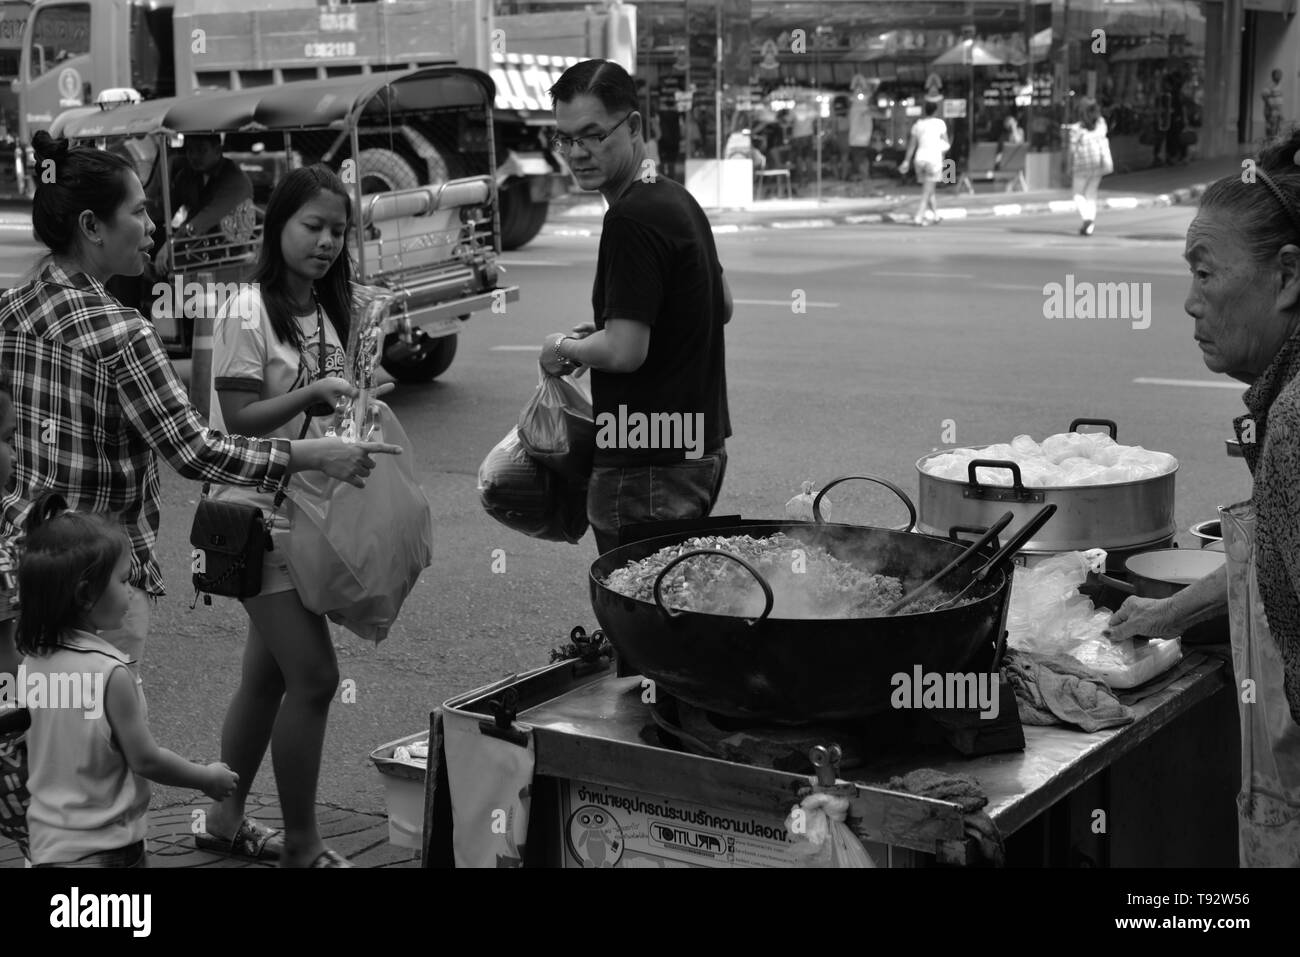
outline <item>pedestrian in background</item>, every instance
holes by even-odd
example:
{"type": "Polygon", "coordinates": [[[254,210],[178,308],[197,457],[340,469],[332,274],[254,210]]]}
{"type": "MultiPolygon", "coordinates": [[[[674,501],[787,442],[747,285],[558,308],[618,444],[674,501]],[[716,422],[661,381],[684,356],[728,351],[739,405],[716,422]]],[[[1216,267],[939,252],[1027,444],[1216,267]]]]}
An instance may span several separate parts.
{"type": "Polygon", "coordinates": [[[1280,136],[1284,119],[1284,95],[1281,89],[1281,84],[1283,77],[1283,72],[1276,68],[1271,71],[1272,86],[1266,89],[1263,93],[1266,138],[1270,140],[1280,136]]]}
{"type": "Polygon", "coordinates": [[[598,424],[605,416],[646,415],[649,422],[677,414],[703,424],[697,448],[597,447],[588,489],[587,514],[601,554],[615,549],[623,526],[707,517],[719,496],[727,461],[725,441],[731,434],[725,375],[724,325],[731,316],[732,304],[708,218],[690,193],[672,180],[641,175],[644,152],[643,125],[630,76],[617,63],[592,59],[570,67],[551,90],[556,112],[556,148],[565,154],[581,188],[600,191],[609,205],[601,232],[592,301],[595,321],[545,339],[540,361],[545,372],[560,376],[582,365],[591,369],[593,413],[598,424]]]}
{"type": "Polygon", "coordinates": [[[945,155],[951,147],[945,122],[936,115],[939,107],[938,101],[928,100],[924,106],[924,117],[916,122],[912,127],[905,156],[898,169],[905,176],[914,159],[916,176],[922,187],[922,193],[913,224],[920,227],[939,220],[935,196],[937,184],[941,181],[945,155]],[[932,220],[926,217],[931,211],[934,215],[932,220]]]}
{"type": "Polygon", "coordinates": [[[155,226],[147,213],[145,192],[131,163],[119,156],[92,148],[73,148],[41,131],[32,140],[38,163],[52,163],[53,177],[39,177],[32,209],[34,234],[50,249],[33,278],[0,296],[0,366],[8,376],[17,419],[15,484],[3,490],[0,536],[17,536],[36,497],[46,490],[59,492],[74,510],[114,514],[131,541],[131,606],[122,620],[126,635],[102,635],[138,664],[148,630],[150,602],[165,593],[162,570],[154,553],[160,518],[159,455],[185,478],[275,489],[288,472],[316,469],[360,487],[364,482],[370,454],[396,449],[367,443],[351,445],[334,438],[292,442],[222,435],[208,428],[189,400],[150,322],[109,295],[103,283],[114,275],[138,276],[145,266],[155,226]]]}
{"type": "Polygon", "coordinates": [[[53,690],[68,674],[80,679],[79,703],[50,699],[41,707],[30,707],[31,726],[27,733],[30,803],[26,813],[33,867],[136,868],[149,866],[146,845],[151,782],[201,791],[219,799],[235,787],[236,775],[223,763],[199,765],[157,745],[148,729],[145,700],[127,654],[104,636],[122,633],[122,623],[131,606],[132,545],[121,528],[103,516],[69,511],[58,493],[46,493],[32,506],[19,574],[20,614],[17,643],[26,675],[53,690]]]}
{"type": "Polygon", "coordinates": [[[1099,187],[1103,176],[1113,172],[1113,163],[1109,146],[1107,125],[1096,102],[1088,101],[1083,106],[1081,120],[1065,128],[1069,137],[1072,166],[1072,185],[1075,204],[1082,221],[1079,235],[1090,236],[1094,233],[1099,187]]]}

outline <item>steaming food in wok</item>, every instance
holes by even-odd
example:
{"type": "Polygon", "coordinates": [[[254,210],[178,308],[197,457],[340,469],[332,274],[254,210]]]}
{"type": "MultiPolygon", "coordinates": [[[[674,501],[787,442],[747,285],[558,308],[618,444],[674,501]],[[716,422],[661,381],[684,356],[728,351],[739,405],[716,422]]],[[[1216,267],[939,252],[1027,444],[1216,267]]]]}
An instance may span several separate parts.
{"type": "MultiPolygon", "coordinates": [[[[827,549],[780,533],[766,537],[738,536],[702,536],[669,546],[613,571],[603,583],[609,589],[640,601],[654,602],[654,582],[664,567],[679,555],[699,549],[717,549],[738,556],[753,565],[769,583],[774,596],[771,618],[812,619],[875,617],[904,595],[903,581],[895,577],[869,572],[831,554],[827,549]]],[[[669,608],[708,614],[757,618],[764,606],[764,597],[758,582],[742,565],[719,556],[697,556],[674,567],[664,580],[662,591],[664,604],[669,608]]],[[[906,614],[931,611],[953,593],[935,590],[905,607],[906,614]]]]}

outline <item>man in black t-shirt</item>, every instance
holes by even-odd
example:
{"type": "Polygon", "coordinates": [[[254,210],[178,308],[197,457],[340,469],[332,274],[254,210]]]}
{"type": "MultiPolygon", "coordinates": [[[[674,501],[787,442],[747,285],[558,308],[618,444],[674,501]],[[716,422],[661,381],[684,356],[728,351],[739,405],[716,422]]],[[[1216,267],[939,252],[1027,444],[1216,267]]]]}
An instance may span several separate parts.
{"type": "Polygon", "coordinates": [[[731,435],[725,380],[724,324],[730,319],[732,304],[707,217],[685,188],[661,175],[645,157],[644,124],[631,77],[613,61],[588,60],[569,68],[551,90],[556,116],[555,148],[565,153],[576,181],[584,189],[600,191],[609,205],[601,235],[592,301],[595,321],[549,337],[542,348],[542,365],[549,374],[563,374],[583,365],[591,369],[597,448],[588,494],[588,515],[601,554],[618,546],[620,527],[642,523],[707,517],[717,500],[726,466],[725,439],[731,435]]]}

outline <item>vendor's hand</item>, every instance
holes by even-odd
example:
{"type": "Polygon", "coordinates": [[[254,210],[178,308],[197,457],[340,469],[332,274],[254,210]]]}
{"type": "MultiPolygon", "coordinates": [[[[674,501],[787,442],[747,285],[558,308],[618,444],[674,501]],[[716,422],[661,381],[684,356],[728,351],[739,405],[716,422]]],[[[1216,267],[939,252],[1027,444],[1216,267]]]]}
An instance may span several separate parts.
{"type": "Polygon", "coordinates": [[[347,443],[335,437],[318,440],[311,440],[311,444],[317,446],[314,462],[318,470],[333,478],[340,480],[359,488],[364,488],[366,479],[375,467],[373,454],[402,454],[401,446],[375,442],[365,442],[347,443]]]}
{"type": "Polygon", "coordinates": [[[573,364],[563,362],[557,359],[555,352],[555,345],[560,339],[565,338],[567,334],[557,333],[546,338],[541,350],[540,363],[543,371],[550,376],[561,376],[573,371],[573,364]]]}
{"type": "Polygon", "coordinates": [[[221,801],[235,791],[239,780],[238,774],[233,771],[229,766],[221,762],[214,762],[204,767],[204,781],[202,789],[205,794],[214,800],[221,801]]]}
{"type": "Polygon", "coordinates": [[[573,327],[570,335],[575,338],[582,339],[597,332],[596,326],[594,322],[583,322],[573,327]]]}
{"type": "Polygon", "coordinates": [[[1134,637],[1167,638],[1180,635],[1184,629],[1175,612],[1172,598],[1152,599],[1133,596],[1126,599],[1109,620],[1103,636],[1117,643],[1134,637]]]}

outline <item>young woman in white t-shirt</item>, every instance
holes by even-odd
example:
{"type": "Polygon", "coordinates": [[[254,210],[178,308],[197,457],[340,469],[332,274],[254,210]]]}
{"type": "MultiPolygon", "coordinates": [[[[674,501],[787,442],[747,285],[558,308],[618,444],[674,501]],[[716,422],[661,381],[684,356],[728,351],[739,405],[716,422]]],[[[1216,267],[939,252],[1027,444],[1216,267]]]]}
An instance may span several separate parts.
{"type": "Polygon", "coordinates": [[[921,199],[914,218],[914,225],[921,226],[939,220],[935,199],[936,185],[941,179],[945,155],[950,147],[946,125],[937,115],[938,102],[928,100],[924,105],[924,117],[913,125],[906,154],[898,170],[905,175],[914,158],[917,179],[922,185],[921,199]],[[926,220],[927,211],[933,211],[934,220],[926,220]]]}
{"type": "MultiPolygon", "coordinates": [[[[357,393],[342,377],[351,306],[351,259],[344,253],[353,209],[343,183],[326,167],[318,165],[289,172],[272,194],[267,205],[261,253],[253,285],[228,301],[214,326],[211,426],[226,432],[253,436],[297,438],[308,415],[308,437],[322,436],[339,397],[357,393]]],[[[340,678],[327,619],[304,608],[289,576],[282,542],[289,528],[283,512],[277,512],[272,531],[273,549],[265,555],[262,592],[242,602],[250,620],[240,686],[231,702],[222,731],[222,757],[241,778],[235,793],[209,810],[206,833],[195,839],[200,847],[257,859],[277,858],[287,867],[351,867],[345,859],[323,845],[316,822],[315,801],[328,711],[340,678]],[[283,837],[245,816],[245,799],[269,743],[284,823],[283,837]]],[[[274,495],[227,487],[216,493],[219,498],[256,504],[271,514],[274,495]]]]}

